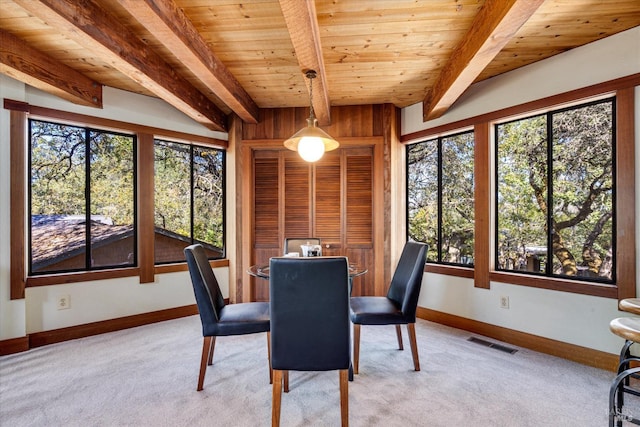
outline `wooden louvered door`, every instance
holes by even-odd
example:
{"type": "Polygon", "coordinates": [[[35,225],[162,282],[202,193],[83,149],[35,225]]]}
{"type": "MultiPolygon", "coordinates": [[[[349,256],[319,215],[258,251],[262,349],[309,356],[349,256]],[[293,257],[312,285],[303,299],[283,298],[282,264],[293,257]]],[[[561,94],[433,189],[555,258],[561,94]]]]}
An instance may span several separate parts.
{"type": "MultiPolygon", "coordinates": [[[[254,152],[254,199],[253,262],[257,264],[267,264],[270,257],[282,255],[284,237],[318,237],[322,239],[323,255],[346,255],[351,263],[356,263],[367,268],[370,272],[354,280],[353,295],[373,294],[375,265],[373,255],[373,150],[367,147],[341,149],[327,153],[318,163],[310,164],[300,159],[297,153],[289,151],[259,150],[254,152]]],[[[253,278],[254,294],[257,301],[268,301],[268,280],[253,278]]]]}

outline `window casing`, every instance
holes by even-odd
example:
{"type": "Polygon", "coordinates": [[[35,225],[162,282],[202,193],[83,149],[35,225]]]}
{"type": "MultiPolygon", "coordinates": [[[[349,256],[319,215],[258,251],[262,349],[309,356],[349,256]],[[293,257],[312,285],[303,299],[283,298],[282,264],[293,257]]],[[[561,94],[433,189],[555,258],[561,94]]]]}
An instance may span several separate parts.
{"type": "Polygon", "coordinates": [[[627,76],[540,99],[429,128],[401,136],[401,142],[410,144],[418,140],[424,140],[473,126],[475,136],[475,261],[473,269],[449,265],[426,263],[425,272],[473,279],[475,287],[488,289],[496,282],[609,298],[623,299],[636,297],[637,260],[636,241],[637,216],[636,199],[636,129],[636,98],[637,88],[640,84],[640,73],[627,76]],[[544,114],[548,111],[588,103],[590,98],[595,104],[604,99],[612,99],[615,110],[613,121],[615,125],[613,158],[614,166],[615,196],[613,200],[615,215],[612,232],[615,255],[611,261],[614,269],[611,282],[597,279],[586,280],[581,276],[549,276],[513,270],[500,270],[496,268],[496,240],[495,171],[496,167],[495,150],[495,124],[522,117],[544,114]]]}
{"type": "MultiPolygon", "coordinates": [[[[188,270],[185,262],[156,265],[154,259],[154,138],[164,138],[186,144],[197,144],[205,149],[227,150],[228,142],[219,139],[90,116],[31,105],[25,102],[4,99],[4,108],[10,111],[10,197],[11,203],[10,232],[10,299],[24,299],[26,287],[34,287],[128,277],[139,277],[140,283],[153,283],[157,274],[188,270]],[[63,268],[59,265],[49,271],[31,271],[31,206],[38,208],[43,203],[31,201],[30,120],[46,123],[66,130],[83,142],[75,148],[86,145],[84,141],[101,141],[96,152],[110,160],[96,161],[98,157],[89,149],[90,156],[82,154],[93,167],[94,175],[93,185],[97,191],[88,192],[90,203],[85,200],[77,204],[85,206],[80,217],[66,218],[75,221],[75,236],[79,235],[79,258],[86,261],[63,268]],[[117,242],[127,247],[113,252],[119,256],[114,260],[112,256],[106,263],[102,251],[106,249],[103,230],[117,228],[104,219],[108,215],[116,217],[113,203],[103,203],[104,198],[129,199],[131,208],[117,211],[133,211],[134,231],[121,230],[128,237],[117,242]],[[107,166],[120,170],[124,167],[120,163],[126,150],[113,150],[113,156],[105,156],[104,148],[117,138],[131,138],[134,142],[131,149],[133,160],[127,162],[133,169],[133,175],[115,176],[107,166]],[[87,246],[91,252],[91,257],[81,252],[87,246]],[[98,227],[92,227],[92,220],[99,223],[98,227]]],[[[81,173],[87,180],[92,176],[78,165],[75,170],[74,183],[81,181],[81,173]]],[[[213,267],[229,266],[228,259],[215,259],[210,262],[213,267]]],[[[43,200],[46,191],[34,194],[43,200]]],[[[111,243],[115,244],[115,233],[110,233],[111,243]]],[[[90,186],[77,184],[77,188],[90,186]]],[[[48,215],[44,210],[37,214],[48,215]]],[[[123,229],[130,226],[120,224],[123,229]]],[[[50,155],[57,150],[49,150],[50,155]]],[[[76,159],[77,163],[86,164],[76,159]]]]}
{"type": "Polygon", "coordinates": [[[407,225],[408,239],[425,242],[429,246],[427,262],[472,267],[474,262],[474,132],[468,131],[415,143],[407,147],[406,155],[407,171],[407,225]]]}
{"type": "Polygon", "coordinates": [[[29,275],[35,275],[79,271],[87,271],[118,267],[131,267],[137,264],[136,201],[136,136],[37,120],[29,120],[29,148],[28,153],[30,176],[29,184],[29,275]]]}
{"type": "Polygon", "coordinates": [[[496,210],[495,265],[497,271],[512,271],[520,273],[610,283],[615,282],[615,151],[615,98],[604,100],[495,125],[496,171],[496,210]]]}

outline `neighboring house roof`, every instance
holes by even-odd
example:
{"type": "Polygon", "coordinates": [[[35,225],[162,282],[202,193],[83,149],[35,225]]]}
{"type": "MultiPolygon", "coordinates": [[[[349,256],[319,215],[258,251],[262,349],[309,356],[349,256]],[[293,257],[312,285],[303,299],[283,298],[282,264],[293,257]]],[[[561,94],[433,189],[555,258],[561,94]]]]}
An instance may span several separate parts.
{"type": "MultiPolygon", "coordinates": [[[[32,258],[33,268],[39,270],[45,267],[79,255],[85,252],[86,240],[86,221],[83,216],[51,215],[33,215],[31,233],[32,239],[32,258]]],[[[113,225],[111,219],[103,216],[91,216],[91,237],[94,248],[106,245],[133,235],[133,225],[113,225]]]]}
{"type": "MultiPolygon", "coordinates": [[[[86,220],[84,216],[78,215],[33,215],[31,232],[32,244],[32,261],[34,270],[41,270],[46,267],[80,255],[85,252],[86,240],[86,220]]],[[[133,225],[114,225],[110,217],[95,215],[91,217],[91,236],[93,248],[99,248],[133,236],[133,225]]],[[[155,226],[155,233],[163,235],[169,238],[182,242],[186,246],[191,244],[191,238],[155,226]]],[[[197,242],[202,244],[207,250],[222,253],[220,248],[204,242],[197,242]]]]}

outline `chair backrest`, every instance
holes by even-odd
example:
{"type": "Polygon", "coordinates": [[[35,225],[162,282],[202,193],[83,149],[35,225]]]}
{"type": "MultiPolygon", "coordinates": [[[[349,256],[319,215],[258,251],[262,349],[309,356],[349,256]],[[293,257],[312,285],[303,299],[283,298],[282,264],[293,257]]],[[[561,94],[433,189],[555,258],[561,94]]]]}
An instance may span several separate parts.
{"type": "Polygon", "coordinates": [[[347,369],[350,364],[350,330],[348,282],[348,263],[346,257],[290,258],[282,257],[270,259],[270,278],[271,348],[272,368],[284,370],[317,371],[347,369]]]}
{"type": "Polygon", "coordinates": [[[408,241],[405,245],[393,276],[387,296],[390,299],[400,306],[403,314],[407,321],[411,323],[415,322],[417,305],[422,282],[427,251],[427,245],[423,243],[408,241]]]}
{"type": "Polygon", "coordinates": [[[283,256],[290,252],[299,252],[302,257],[302,252],[301,245],[308,243],[312,245],[321,245],[321,238],[285,238],[284,242],[283,251],[283,256]]]}
{"type": "Polygon", "coordinates": [[[219,313],[225,305],[223,296],[216,278],[207,258],[204,248],[199,244],[195,244],[185,248],[184,251],[195,295],[195,297],[203,327],[203,335],[209,335],[207,326],[217,323],[219,319],[219,313]]]}

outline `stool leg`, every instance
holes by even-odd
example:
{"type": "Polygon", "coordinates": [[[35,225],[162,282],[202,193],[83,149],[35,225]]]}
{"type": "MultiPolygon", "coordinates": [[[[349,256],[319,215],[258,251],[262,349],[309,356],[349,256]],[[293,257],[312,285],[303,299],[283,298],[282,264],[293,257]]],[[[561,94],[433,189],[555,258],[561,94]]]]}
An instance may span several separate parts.
{"type": "Polygon", "coordinates": [[[622,396],[624,393],[624,389],[623,382],[630,376],[640,373],[640,367],[627,369],[618,374],[611,385],[609,396],[609,427],[614,427],[614,424],[620,427],[622,427],[622,422],[625,417],[622,415],[623,407],[623,400],[622,396]]]}
{"type": "Polygon", "coordinates": [[[634,341],[626,340],[621,350],[619,360],[620,363],[624,360],[630,357],[630,348],[633,343],[634,345],[634,341]]]}
{"type": "MultiPolygon", "coordinates": [[[[622,369],[621,369],[624,361],[630,357],[630,348],[634,343],[634,341],[626,340],[625,343],[622,348],[620,353],[619,360],[618,373],[628,368],[628,366],[626,366],[622,369]]],[[[627,377],[624,384],[629,387],[629,377],[627,377]]]]}

